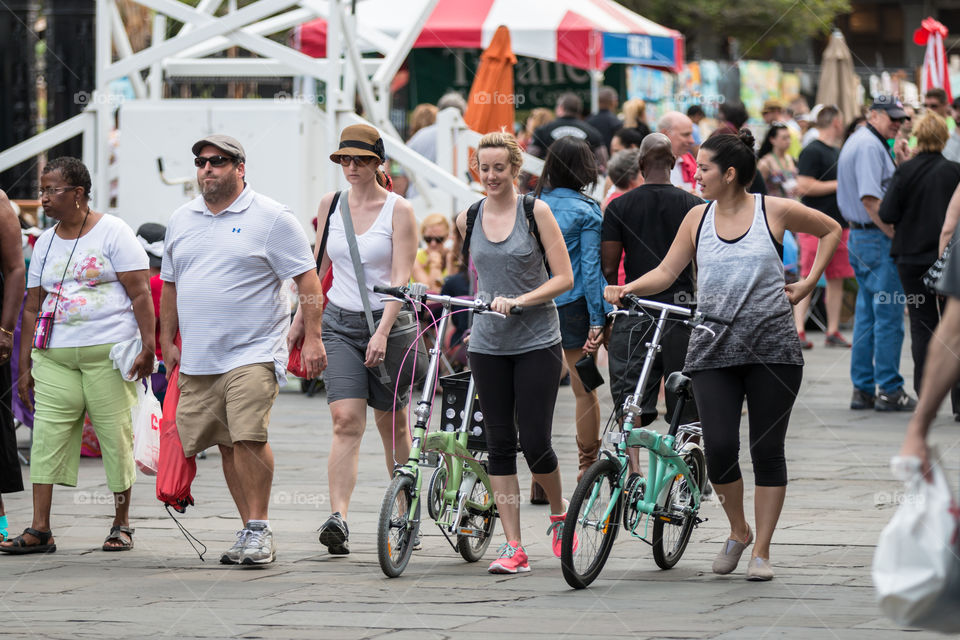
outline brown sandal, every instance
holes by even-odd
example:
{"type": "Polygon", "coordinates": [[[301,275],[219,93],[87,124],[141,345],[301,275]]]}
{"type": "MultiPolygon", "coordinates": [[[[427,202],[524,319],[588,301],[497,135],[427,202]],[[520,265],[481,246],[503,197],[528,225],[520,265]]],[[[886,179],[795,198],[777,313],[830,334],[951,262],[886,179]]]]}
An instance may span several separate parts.
{"type": "Polygon", "coordinates": [[[108,552],[132,550],[134,546],[133,537],[135,529],[127,526],[115,525],[110,528],[110,533],[105,540],[101,550],[108,552]],[[119,541],[120,545],[111,545],[107,543],[115,540],[119,541]]]}

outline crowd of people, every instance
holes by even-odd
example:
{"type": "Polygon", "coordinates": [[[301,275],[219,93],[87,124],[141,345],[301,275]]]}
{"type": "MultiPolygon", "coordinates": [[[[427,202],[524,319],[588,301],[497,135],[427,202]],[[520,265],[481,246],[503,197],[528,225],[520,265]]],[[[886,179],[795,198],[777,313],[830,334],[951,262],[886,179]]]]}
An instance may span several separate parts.
{"type": "MultiPolygon", "coordinates": [[[[293,350],[307,378],[323,376],[333,427],[327,470],[331,510],[318,539],[334,555],[350,554],[349,514],[368,406],[380,435],[388,475],[410,455],[407,391],[423,377],[415,358],[406,358],[421,319],[408,306],[375,293],[375,287],[421,282],[431,291],[485,297],[506,319],[482,315],[434,339],[441,349],[463,344],[483,405],[491,482],[506,540],[488,570],[512,574],[531,570],[521,536],[517,455],[521,451],[534,480],[531,499],[550,505],[547,533],[558,558],[566,509],[559,462],[551,441],[555,403],[565,374],[574,393],[579,475],[598,459],[600,448],[600,396],[579,377],[577,361],[607,351],[611,399],[619,407],[638,380],[650,318],[606,317],[627,292],[731,319],[712,334],[677,323],[667,328],[640,403],[642,426],[655,422],[662,382],[676,370],[692,376],[694,398],[683,421],[701,420],[709,480],[721,501],[731,529],[712,566],[717,574],[731,574],[752,543],[747,579],[772,579],[771,542],[786,495],[785,433],[803,375],[803,350],[814,348],[805,331],[812,292],[825,287],[825,346],[851,350],[851,410],[910,411],[917,406],[899,373],[905,309],[911,326],[914,389],[921,401],[903,450],[922,454],[928,425],[949,385],[923,371],[932,366],[960,375],[960,365],[946,366],[939,345],[960,332],[960,311],[925,285],[925,274],[949,246],[960,214],[960,138],[942,91],[928,91],[921,116],[887,95],[870,104],[861,122],[846,123],[837,106],[769,101],[763,106],[764,131],[757,146],[742,103],[722,103],[712,132],[699,105],[663,114],[651,128],[642,99],[619,104],[615,90],[603,88],[598,112],[586,117],[576,94],[561,95],[553,112],[536,108],[519,131],[483,135],[471,164],[486,197],[468,212],[416,214],[409,200],[430,176],[410,176],[388,161],[379,131],[368,125],[347,126],[328,158],[341,167],[347,189],[326,194],[319,202],[313,246],[290,209],[252,189],[242,142],[224,134],[209,135],[191,145],[201,194],[172,213],[166,226],[146,224],[135,233],[117,217],[91,210],[90,173],[76,158],[54,158],[42,168],[40,202],[55,225],[40,235],[26,270],[14,212],[1,192],[0,383],[35,413],[30,476],[35,501],[31,525],[13,537],[0,500],[0,553],[53,553],[51,506],[53,485],[76,486],[83,416],[91,415],[117,512],[102,549],[121,552],[135,545],[128,509],[135,476],[130,408],[137,402],[136,381],[165,372],[179,371],[176,422],[185,457],[216,445],[241,526],[221,563],[253,566],[274,562],[276,547],[268,511],[275,462],[268,438],[271,411],[293,350]],[[753,525],[745,513],[739,427],[746,400],[755,491],[753,525]],[[857,288],[852,343],[840,332],[845,283],[855,277],[857,288]],[[129,371],[115,368],[111,347],[139,337],[138,351],[129,371]],[[522,173],[523,151],[545,159],[540,177],[522,173]],[[281,290],[292,279],[300,298],[292,323],[281,290]],[[793,275],[783,256],[786,244],[795,242],[799,263],[793,275]],[[6,362],[16,357],[19,377],[13,382],[6,362]]],[[[410,145],[430,160],[436,157],[438,109],[466,107],[461,96],[416,108],[410,145]]],[[[23,490],[6,393],[0,437],[0,494],[23,490]]],[[[950,297],[960,292],[960,273],[942,290],[950,297]]],[[[954,387],[954,415],[960,421],[960,387],[954,387]]],[[[666,393],[666,410],[671,414],[678,400],[666,393]]]]}

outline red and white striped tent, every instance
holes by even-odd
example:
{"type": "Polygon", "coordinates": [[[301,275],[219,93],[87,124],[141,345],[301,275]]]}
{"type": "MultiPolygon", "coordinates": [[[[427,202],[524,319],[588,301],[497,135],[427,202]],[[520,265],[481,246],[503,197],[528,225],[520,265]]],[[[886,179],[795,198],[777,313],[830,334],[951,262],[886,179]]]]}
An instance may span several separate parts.
{"type": "MultiPolygon", "coordinates": [[[[615,62],[659,67],[679,71],[684,61],[684,39],[678,31],[661,26],[610,0],[440,0],[423,27],[413,46],[417,48],[459,48],[486,49],[499,25],[505,25],[509,29],[515,54],[563,63],[582,69],[601,70],[615,62]]],[[[362,36],[365,25],[389,35],[398,35],[405,26],[404,20],[417,13],[424,0],[360,0],[357,4],[358,34],[362,36]]],[[[326,19],[317,19],[299,26],[297,35],[301,51],[315,57],[326,57],[326,19]]]]}
{"type": "Polygon", "coordinates": [[[948,103],[953,99],[951,90],[944,40],[948,34],[947,28],[931,16],[922,21],[921,26],[914,32],[914,42],[919,45],[926,46],[926,51],[922,71],[922,90],[926,91],[933,88],[941,88],[946,91],[948,103]]]}

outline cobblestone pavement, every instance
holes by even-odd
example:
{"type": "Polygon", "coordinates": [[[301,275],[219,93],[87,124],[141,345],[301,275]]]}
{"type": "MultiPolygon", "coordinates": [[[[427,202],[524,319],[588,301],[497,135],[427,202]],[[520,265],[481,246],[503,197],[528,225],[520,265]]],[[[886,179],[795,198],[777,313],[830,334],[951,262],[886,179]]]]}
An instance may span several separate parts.
{"type": "MultiPolygon", "coordinates": [[[[531,557],[532,573],[515,577],[488,575],[485,568],[503,538],[499,531],[484,561],[467,565],[428,521],[423,544],[400,579],[385,579],[378,566],[375,548],[376,511],[387,482],[382,451],[371,417],[360,458],[360,477],[350,510],[352,555],[332,558],[318,542],[315,531],[328,514],[325,471],[331,421],[324,397],[307,398],[292,384],[280,395],[273,412],[271,438],[277,461],[270,520],[278,541],[278,561],[267,567],[248,569],[218,565],[219,553],[231,544],[239,524],[223,482],[217,452],[200,461],[193,492],[197,502],[181,521],[210,547],[204,563],[198,560],[154,497],[153,480],[142,475],[133,490],[132,523],[136,528],[136,549],[129,553],[102,553],[99,549],[110,525],[112,506],[99,460],[82,460],[78,489],[56,488],[52,521],[59,551],[49,556],[0,557],[0,635],[55,638],[163,636],[186,637],[369,638],[548,638],[596,635],[646,638],[895,638],[904,633],[879,615],[868,571],[879,531],[892,514],[899,486],[888,473],[888,459],[899,447],[907,415],[849,411],[849,353],[819,344],[807,357],[804,382],[786,440],[791,482],[771,557],[777,578],[768,584],[744,581],[744,567],[725,577],[710,573],[711,561],[728,532],[718,502],[707,502],[700,513],[710,519],[697,529],[683,559],[672,571],[659,571],[646,544],[620,535],[601,577],[586,591],[568,589],[546,539],[547,507],[521,507],[524,543],[531,557]]],[[[572,392],[562,386],[555,416],[554,444],[561,461],[567,496],[573,491],[576,469],[572,392]]],[[[958,429],[946,407],[934,431],[956,478],[958,429]]],[[[29,525],[30,491],[5,497],[12,531],[29,525]]],[[[746,450],[742,457],[750,500],[753,487],[746,450]]],[[[600,389],[605,415],[611,408],[607,386],[600,389]]],[[[913,369],[906,344],[901,369],[913,369]]],[[[528,486],[529,475],[521,471],[521,486],[528,486]]]]}

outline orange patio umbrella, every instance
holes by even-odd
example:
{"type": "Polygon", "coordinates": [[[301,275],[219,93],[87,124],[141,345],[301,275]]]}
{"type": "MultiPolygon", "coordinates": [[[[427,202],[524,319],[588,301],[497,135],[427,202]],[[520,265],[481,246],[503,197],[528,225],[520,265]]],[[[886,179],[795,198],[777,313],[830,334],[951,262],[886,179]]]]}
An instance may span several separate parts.
{"type": "Polygon", "coordinates": [[[517,61],[512,49],[509,30],[501,24],[497,29],[489,45],[481,56],[481,60],[469,94],[467,109],[463,119],[471,129],[482,134],[503,130],[513,134],[516,98],[514,90],[513,68],[517,61]]]}

